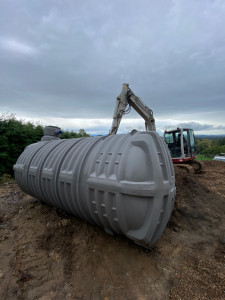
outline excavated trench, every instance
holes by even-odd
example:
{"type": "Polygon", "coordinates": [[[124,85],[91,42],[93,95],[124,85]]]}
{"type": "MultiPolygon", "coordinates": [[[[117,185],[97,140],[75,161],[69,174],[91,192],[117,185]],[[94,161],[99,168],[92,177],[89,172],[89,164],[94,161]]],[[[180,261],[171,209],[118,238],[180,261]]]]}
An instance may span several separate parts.
{"type": "Polygon", "coordinates": [[[4,184],[0,186],[0,257],[1,261],[0,270],[0,299],[102,299],[106,300],[113,299],[225,299],[225,193],[225,163],[213,161],[204,163],[204,174],[187,174],[184,169],[176,168],[176,180],[177,194],[173,213],[164,233],[158,242],[149,250],[139,247],[125,237],[108,235],[95,225],[91,225],[60,210],[42,203],[20,191],[15,183],[4,184]]]}

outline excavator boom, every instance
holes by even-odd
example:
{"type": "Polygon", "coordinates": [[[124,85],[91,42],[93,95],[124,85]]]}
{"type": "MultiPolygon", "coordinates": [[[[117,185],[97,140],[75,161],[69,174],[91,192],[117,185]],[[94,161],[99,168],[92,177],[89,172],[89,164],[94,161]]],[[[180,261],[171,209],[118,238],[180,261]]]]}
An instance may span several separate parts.
{"type": "Polygon", "coordinates": [[[153,111],[150,109],[145,105],[144,104],[139,97],[137,97],[129,87],[129,84],[124,83],[126,84],[123,84],[122,90],[120,94],[117,98],[116,106],[114,112],[112,126],[110,133],[111,134],[116,134],[118,130],[123,115],[130,111],[130,107],[133,107],[137,112],[145,121],[145,126],[146,130],[151,131],[156,131],[155,124],[155,120],[153,116],[153,111]]]}

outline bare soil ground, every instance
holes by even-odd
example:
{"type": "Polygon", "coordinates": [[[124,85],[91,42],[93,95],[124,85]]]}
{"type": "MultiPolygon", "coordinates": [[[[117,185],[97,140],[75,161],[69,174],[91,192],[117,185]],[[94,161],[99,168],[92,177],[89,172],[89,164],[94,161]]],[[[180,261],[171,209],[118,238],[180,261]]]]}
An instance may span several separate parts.
{"type": "Polygon", "coordinates": [[[119,299],[225,299],[225,163],[213,161],[204,163],[205,174],[188,174],[183,170],[176,167],[176,177],[177,195],[173,213],[164,234],[151,250],[146,250],[135,245],[125,237],[117,236],[109,236],[96,226],[91,225],[60,210],[44,204],[20,191],[16,183],[9,183],[0,186],[0,299],[101,299],[106,300],[119,299]]]}

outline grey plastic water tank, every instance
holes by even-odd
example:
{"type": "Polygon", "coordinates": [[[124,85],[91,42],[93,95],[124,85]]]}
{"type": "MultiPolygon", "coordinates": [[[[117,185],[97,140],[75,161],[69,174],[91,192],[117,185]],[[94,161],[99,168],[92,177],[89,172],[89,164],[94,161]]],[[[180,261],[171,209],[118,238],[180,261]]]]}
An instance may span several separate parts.
{"type": "Polygon", "coordinates": [[[166,145],[156,132],[137,132],[132,134],[114,135],[103,137],[95,137],[72,139],[58,139],[47,141],[41,141],[26,148],[14,166],[15,177],[18,184],[23,191],[43,201],[60,208],[74,215],[85,219],[89,222],[97,224],[109,233],[123,234],[138,244],[148,248],[158,240],[166,226],[172,211],[175,195],[175,176],[170,154],[166,145]]]}

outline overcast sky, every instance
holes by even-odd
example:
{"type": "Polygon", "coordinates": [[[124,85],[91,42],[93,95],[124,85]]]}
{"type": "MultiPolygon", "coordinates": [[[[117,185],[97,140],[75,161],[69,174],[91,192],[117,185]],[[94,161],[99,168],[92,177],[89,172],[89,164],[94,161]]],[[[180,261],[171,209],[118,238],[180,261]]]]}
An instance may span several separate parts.
{"type": "MultiPolygon", "coordinates": [[[[176,1],[166,0],[130,1],[114,0],[54,0],[0,0],[0,113],[15,113],[17,117],[40,122],[44,124],[57,125],[63,128],[76,130],[83,128],[89,133],[106,133],[110,130],[115,103],[124,82],[129,83],[132,90],[154,113],[157,128],[160,132],[166,128],[181,126],[190,126],[199,134],[225,134],[225,1],[191,0],[176,1]]],[[[133,111],[122,120],[120,132],[144,128],[142,119],[133,111]]]]}

